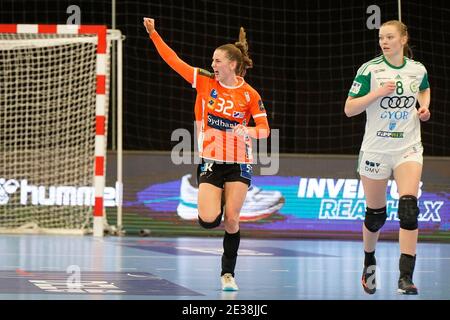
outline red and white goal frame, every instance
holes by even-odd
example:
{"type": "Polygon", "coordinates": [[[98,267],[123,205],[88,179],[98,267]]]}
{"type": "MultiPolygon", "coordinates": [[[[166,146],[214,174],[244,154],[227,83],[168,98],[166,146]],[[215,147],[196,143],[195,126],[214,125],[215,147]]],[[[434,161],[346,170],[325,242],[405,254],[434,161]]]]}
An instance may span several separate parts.
{"type": "Polygon", "coordinates": [[[107,50],[107,27],[104,25],[68,25],[46,24],[0,24],[0,33],[35,34],[76,34],[81,35],[88,34],[97,36],[96,79],[96,125],[95,146],[94,181],[95,199],[93,211],[93,236],[103,236],[104,228],[104,199],[105,177],[106,138],[105,134],[106,108],[107,98],[106,100],[107,50]]]}

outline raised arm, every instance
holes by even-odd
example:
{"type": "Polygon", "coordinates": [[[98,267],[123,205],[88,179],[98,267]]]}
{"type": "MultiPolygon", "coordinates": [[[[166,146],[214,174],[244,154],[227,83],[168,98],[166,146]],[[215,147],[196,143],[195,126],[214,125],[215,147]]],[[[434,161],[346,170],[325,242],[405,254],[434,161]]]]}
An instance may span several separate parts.
{"type": "Polygon", "coordinates": [[[153,42],[158,52],[164,61],[174,70],[179,74],[187,81],[192,84],[194,81],[194,68],[186,63],[178,57],[176,53],[166,44],[157,32],[155,28],[155,24],[154,19],[148,18],[145,17],[143,23],[148,33],[150,38],[153,42]]]}

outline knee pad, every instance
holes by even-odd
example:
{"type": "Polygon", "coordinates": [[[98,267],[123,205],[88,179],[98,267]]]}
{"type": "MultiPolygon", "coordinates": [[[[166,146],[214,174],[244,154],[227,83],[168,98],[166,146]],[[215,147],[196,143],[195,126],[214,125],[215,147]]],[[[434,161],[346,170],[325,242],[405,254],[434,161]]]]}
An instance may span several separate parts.
{"type": "Polygon", "coordinates": [[[219,226],[221,222],[223,214],[221,212],[216,218],[214,221],[210,222],[206,222],[202,220],[200,216],[198,216],[198,221],[200,225],[201,226],[206,229],[211,229],[215,228],[219,226]]]}
{"type": "Polygon", "coordinates": [[[376,232],[380,230],[385,223],[387,216],[386,211],[386,207],[385,207],[378,209],[372,209],[367,207],[366,212],[364,223],[367,229],[371,232],[376,232]]]}
{"type": "Polygon", "coordinates": [[[418,227],[418,221],[419,209],[417,205],[417,197],[410,195],[405,195],[400,197],[398,207],[398,215],[400,222],[400,228],[408,230],[416,230],[418,227]]]}

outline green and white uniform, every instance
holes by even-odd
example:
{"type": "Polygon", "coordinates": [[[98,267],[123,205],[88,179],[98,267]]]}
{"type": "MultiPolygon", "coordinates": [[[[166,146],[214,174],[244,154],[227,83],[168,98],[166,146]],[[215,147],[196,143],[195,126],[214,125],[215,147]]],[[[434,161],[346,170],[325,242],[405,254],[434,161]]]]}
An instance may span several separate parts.
{"type": "Polygon", "coordinates": [[[395,91],[387,96],[380,97],[371,103],[366,110],[366,123],[365,132],[361,148],[358,171],[363,175],[375,179],[386,179],[391,175],[391,171],[400,164],[407,161],[416,161],[422,163],[422,154],[423,150],[421,142],[420,122],[416,108],[418,92],[429,88],[428,76],[425,68],[421,63],[405,57],[403,65],[399,67],[391,65],[382,55],[369,61],[361,66],[358,71],[348,95],[356,98],[361,97],[378,88],[388,81],[394,81],[396,85],[395,91]]]}
{"type": "Polygon", "coordinates": [[[361,151],[388,153],[405,149],[421,141],[420,130],[420,123],[416,109],[417,96],[418,92],[429,88],[427,71],[421,63],[405,57],[403,66],[397,67],[390,65],[382,55],[362,65],[358,71],[348,95],[354,97],[361,97],[380,87],[386,82],[393,80],[396,84],[396,90],[388,96],[378,98],[370,104],[366,110],[367,121],[361,151]]]}

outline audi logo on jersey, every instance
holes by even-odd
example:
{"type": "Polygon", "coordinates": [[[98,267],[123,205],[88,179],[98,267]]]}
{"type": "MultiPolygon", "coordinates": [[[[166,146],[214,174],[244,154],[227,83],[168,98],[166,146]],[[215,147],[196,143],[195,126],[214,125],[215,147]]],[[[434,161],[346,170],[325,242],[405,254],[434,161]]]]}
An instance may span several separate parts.
{"type": "Polygon", "coordinates": [[[411,96],[403,96],[397,97],[399,96],[396,96],[392,97],[385,97],[381,100],[380,105],[381,108],[386,109],[391,108],[389,109],[394,109],[398,108],[399,109],[406,108],[406,109],[411,107],[416,104],[415,103],[415,97],[411,96]]]}

